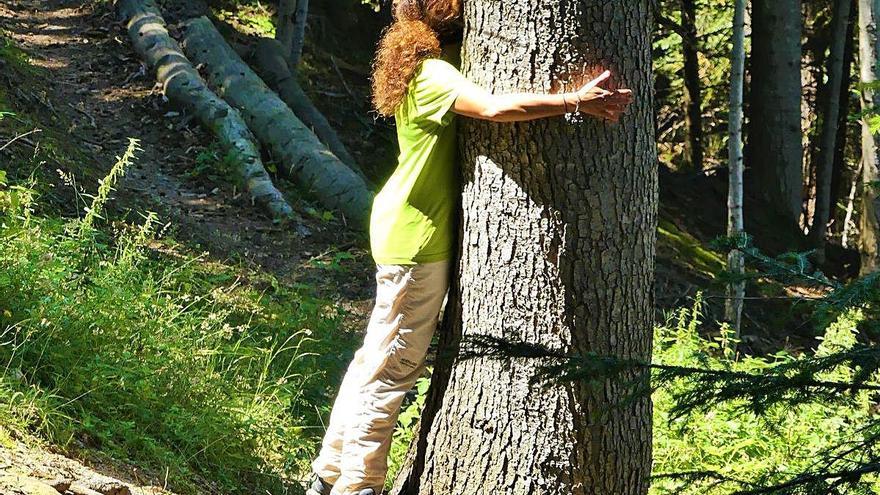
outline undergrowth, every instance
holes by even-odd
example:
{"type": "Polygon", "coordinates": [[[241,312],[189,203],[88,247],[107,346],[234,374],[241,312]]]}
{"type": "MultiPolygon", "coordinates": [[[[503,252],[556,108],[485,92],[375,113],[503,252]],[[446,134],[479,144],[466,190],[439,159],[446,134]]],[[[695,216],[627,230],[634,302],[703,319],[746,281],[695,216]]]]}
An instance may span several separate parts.
{"type": "MultiPolygon", "coordinates": [[[[874,420],[872,393],[864,390],[837,404],[822,400],[808,401],[795,406],[782,403],[769,406],[760,416],[748,410],[741,400],[728,401],[682,416],[675,413],[676,401],[674,397],[692,387],[686,379],[661,386],[654,394],[654,472],[657,478],[652,485],[651,494],[718,494],[747,493],[759,487],[787,482],[801,473],[819,468],[824,457],[850,442],[856,442],[874,420]]],[[[754,375],[769,374],[775,367],[814,357],[821,357],[848,350],[856,345],[859,326],[866,317],[861,309],[850,309],[842,312],[826,329],[815,352],[799,356],[782,351],[768,357],[732,356],[722,337],[712,341],[701,337],[697,332],[702,318],[699,299],[693,308],[679,310],[655,331],[655,363],[670,366],[723,370],[754,375]]],[[[840,367],[821,376],[823,380],[848,382],[856,371],[847,366],[840,367]]],[[[880,493],[880,484],[874,476],[866,476],[864,493],[880,493]]],[[[794,490],[790,493],[813,493],[794,490]]]]}
{"type": "Polygon", "coordinates": [[[34,214],[38,199],[31,184],[11,184],[0,174],[0,369],[0,422],[13,437],[36,436],[75,450],[95,451],[135,464],[168,480],[170,487],[183,492],[194,492],[207,479],[211,490],[226,493],[296,493],[323,427],[319,418],[327,412],[330,390],[354,345],[353,338],[339,329],[342,312],[331,302],[314,297],[308,287],[287,288],[272,277],[185,254],[182,247],[163,237],[164,227],[149,213],[136,225],[107,221],[104,211],[114,185],[133,158],[138,143],[134,142],[101,184],[82,219],[66,219],[34,214]]]}
{"type": "MultiPolygon", "coordinates": [[[[693,388],[693,377],[663,382],[652,395],[654,406],[652,495],[719,495],[763,493],[808,494],[857,493],[835,489],[810,491],[799,485],[790,490],[761,491],[768,486],[776,486],[802,478],[804,472],[822,472],[830,457],[842,463],[851,462],[845,448],[857,445],[870,435],[876,419],[876,395],[864,390],[838,401],[805,398],[796,405],[783,401],[756,407],[741,400],[718,401],[705,409],[699,408],[682,415],[680,399],[693,388]]],[[[795,355],[782,351],[766,357],[734,355],[729,345],[730,331],[722,327],[720,336],[711,341],[700,335],[703,301],[698,297],[693,307],[672,312],[666,322],[654,329],[654,363],[657,368],[715,370],[752,376],[768,375],[776,368],[812,358],[821,358],[850,350],[857,345],[858,328],[867,317],[864,309],[854,308],[842,310],[826,328],[814,353],[795,355]]],[[[424,404],[427,386],[419,386],[419,396],[406,407],[398,423],[391,452],[391,480],[401,466],[418,417],[424,404]]],[[[859,372],[853,367],[842,365],[820,375],[823,381],[847,383],[859,372]]],[[[880,494],[880,482],[874,474],[862,474],[857,483],[860,494],[880,494]]]]}

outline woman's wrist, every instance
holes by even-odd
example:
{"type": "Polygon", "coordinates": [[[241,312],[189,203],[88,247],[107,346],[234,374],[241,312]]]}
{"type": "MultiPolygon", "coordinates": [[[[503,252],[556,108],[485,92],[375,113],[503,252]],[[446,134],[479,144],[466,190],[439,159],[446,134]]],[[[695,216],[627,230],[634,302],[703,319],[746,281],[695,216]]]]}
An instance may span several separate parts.
{"type": "Polygon", "coordinates": [[[573,102],[574,109],[574,113],[581,113],[581,109],[583,101],[579,92],[570,93],[573,102]]]}
{"type": "Polygon", "coordinates": [[[563,102],[565,113],[577,113],[581,101],[578,93],[574,92],[567,92],[562,94],[563,102]]]}

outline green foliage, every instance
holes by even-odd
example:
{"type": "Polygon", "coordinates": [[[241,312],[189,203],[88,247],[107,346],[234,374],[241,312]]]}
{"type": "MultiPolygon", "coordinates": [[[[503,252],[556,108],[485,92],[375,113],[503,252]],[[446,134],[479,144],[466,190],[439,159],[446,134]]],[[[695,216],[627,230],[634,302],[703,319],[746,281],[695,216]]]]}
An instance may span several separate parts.
{"type": "Polygon", "coordinates": [[[257,36],[274,38],[276,28],[274,22],[274,8],[270,10],[269,6],[259,2],[239,2],[238,5],[231,6],[229,9],[225,8],[215,9],[215,14],[219,20],[235,23],[242,31],[248,34],[257,36]]]}
{"type": "Polygon", "coordinates": [[[196,156],[194,166],[186,173],[192,178],[199,178],[204,177],[213,180],[220,180],[237,182],[241,182],[232,154],[228,152],[224,152],[221,147],[217,142],[213,142],[210,146],[200,151],[196,156]]]}
{"type": "Polygon", "coordinates": [[[305,212],[311,217],[324,222],[330,222],[334,220],[335,216],[333,212],[329,210],[323,210],[312,207],[306,207],[305,212]]]}
{"type": "Polygon", "coordinates": [[[111,169],[108,175],[103,179],[99,181],[99,185],[97,193],[92,199],[91,205],[86,208],[86,214],[80,223],[80,234],[84,235],[93,230],[95,219],[103,218],[102,215],[104,208],[117,182],[124,174],[126,169],[131,165],[134,160],[136,152],[141,150],[137,139],[130,138],[128,147],[122,157],[118,157],[118,161],[111,169]]]}
{"type": "Polygon", "coordinates": [[[344,262],[355,259],[355,256],[351,253],[347,251],[333,251],[323,256],[317,257],[310,260],[310,263],[313,267],[338,272],[345,271],[344,262]]]}
{"type": "MultiPolygon", "coordinates": [[[[832,473],[848,461],[858,461],[846,447],[864,436],[873,420],[871,391],[863,390],[848,394],[838,391],[809,396],[815,389],[795,384],[788,390],[798,398],[796,407],[790,400],[745,394],[709,401],[699,400],[698,394],[707,391],[696,386],[707,377],[697,374],[665,382],[654,394],[654,468],[657,478],[652,487],[652,493],[705,494],[751,493],[761,487],[789,482],[814,471],[832,473]],[[682,397],[689,397],[701,406],[682,411],[682,397]],[[839,455],[836,465],[824,465],[830,454],[839,455]],[[839,400],[827,400],[831,393],[839,400]]],[[[782,352],[768,358],[746,357],[735,359],[723,354],[725,346],[721,342],[704,340],[697,333],[701,316],[697,307],[674,314],[655,334],[655,363],[669,366],[724,371],[750,377],[780,377],[779,369],[801,370],[810,357],[798,357],[782,352]]],[[[843,313],[827,330],[814,356],[827,358],[855,348],[856,327],[864,316],[858,309],[843,313]]],[[[880,487],[876,475],[869,475],[844,492],[824,482],[811,488],[802,486],[771,493],[880,493],[880,487]]],[[[850,363],[842,363],[821,371],[816,378],[831,382],[847,383],[858,369],[850,363]]],[[[753,388],[754,393],[772,393],[771,388],[753,388]]]]}
{"type": "Polygon", "coordinates": [[[338,332],[341,314],[334,304],[314,297],[308,288],[289,289],[270,276],[240,271],[183,254],[174,242],[158,238],[156,216],[148,213],[140,225],[119,224],[109,233],[94,223],[130,156],[126,153],[92,199],[89,219],[73,220],[39,217],[31,212],[33,197],[25,186],[0,185],[0,371],[0,423],[15,436],[37,435],[64,446],[72,437],[88,447],[168,477],[176,491],[191,492],[206,478],[223,493],[262,493],[299,487],[292,482],[304,475],[321,429],[319,416],[328,409],[330,388],[353,346],[352,338],[338,332]]]}
{"type": "Polygon", "coordinates": [[[416,384],[416,395],[409,404],[404,407],[398,418],[397,426],[394,433],[389,458],[389,472],[386,482],[386,488],[390,489],[396,475],[401,468],[410,444],[415,434],[415,429],[424,407],[431,379],[427,377],[421,377],[416,384]]]}

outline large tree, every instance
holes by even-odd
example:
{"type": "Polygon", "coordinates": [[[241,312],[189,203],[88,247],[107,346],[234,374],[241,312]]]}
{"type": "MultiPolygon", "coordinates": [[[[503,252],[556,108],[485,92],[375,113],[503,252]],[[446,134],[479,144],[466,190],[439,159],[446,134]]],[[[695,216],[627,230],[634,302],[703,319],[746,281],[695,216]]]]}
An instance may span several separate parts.
{"type": "MultiPolygon", "coordinates": [[[[654,133],[651,56],[651,0],[606,1],[600,0],[471,0],[465,3],[466,31],[463,51],[465,76],[494,92],[547,91],[574,87],[607,68],[614,72],[613,84],[633,88],[636,101],[618,125],[591,119],[576,124],[560,119],[505,125],[473,121],[463,122],[463,215],[458,289],[451,310],[452,340],[464,345],[485,337],[533,344],[562,353],[606,355],[647,360],[651,359],[654,254],[657,201],[657,166],[654,133]]],[[[642,376],[623,376],[594,383],[557,383],[545,388],[529,384],[544,361],[522,357],[495,358],[483,356],[447,361],[442,347],[421,429],[411,454],[411,464],[398,480],[396,494],[645,494],[651,467],[651,404],[647,395],[630,401],[624,384],[642,376]]]]}
{"type": "Polygon", "coordinates": [[[880,78],[880,64],[877,57],[880,52],[880,38],[877,24],[880,13],[880,0],[859,0],[859,43],[860,77],[862,84],[867,86],[862,92],[861,104],[864,115],[862,129],[862,152],[863,190],[860,228],[861,234],[862,272],[866,273],[880,269],[880,189],[877,184],[880,177],[880,136],[871,130],[871,116],[880,110],[880,93],[875,87],[880,78]]]}
{"type": "Polygon", "coordinates": [[[751,189],[761,196],[761,204],[749,213],[770,225],[762,225],[764,231],[783,235],[788,240],[797,236],[799,220],[802,208],[803,177],[802,170],[803,161],[801,107],[802,86],[801,81],[801,45],[802,27],[801,0],[752,0],[751,98],[750,102],[749,139],[746,156],[751,176],[751,189]]]}

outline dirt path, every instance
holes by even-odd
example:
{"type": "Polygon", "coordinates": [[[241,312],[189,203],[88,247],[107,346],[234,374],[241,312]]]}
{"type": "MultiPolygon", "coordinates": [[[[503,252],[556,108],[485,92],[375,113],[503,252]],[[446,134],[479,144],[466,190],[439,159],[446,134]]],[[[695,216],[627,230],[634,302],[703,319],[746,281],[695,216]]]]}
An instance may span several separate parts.
{"type": "MultiPolygon", "coordinates": [[[[303,224],[279,227],[252,206],[238,190],[210,167],[216,166],[211,137],[163,99],[152,75],[145,69],[132,49],[108,2],[56,0],[0,0],[0,29],[29,55],[31,64],[41,67],[46,76],[46,95],[41,89],[22,87],[14,90],[23,98],[39,100],[53,117],[54,125],[64,125],[71,141],[93,162],[86,165],[101,177],[124,150],[131,136],[141,141],[137,162],[120,184],[117,204],[122,205],[120,214],[154,211],[171,224],[175,236],[209,253],[215,259],[230,261],[274,274],[284,283],[310,284],[321,295],[349,309],[349,325],[355,329],[366,317],[372,294],[372,263],[363,247],[363,238],[336,222],[328,222],[308,215],[308,203],[292,201],[306,220],[303,224]],[[345,270],[325,268],[338,265],[343,260],[345,270]]],[[[95,459],[76,461],[18,444],[0,448],[0,493],[45,493],[45,482],[97,478],[101,477],[82,463],[97,465],[94,470],[132,481],[131,493],[163,493],[137,490],[138,485],[162,485],[161,481],[126,466],[110,466],[95,459]]],[[[105,495],[123,495],[128,492],[108,490],[105,495]]],[[[63,484],[56,486],[77,494],[63,484]]],[[[293,191],[288,183],[282,188],[293,191]]],[[[94,191],[94,183],[85,188],[94,191]]]]}

